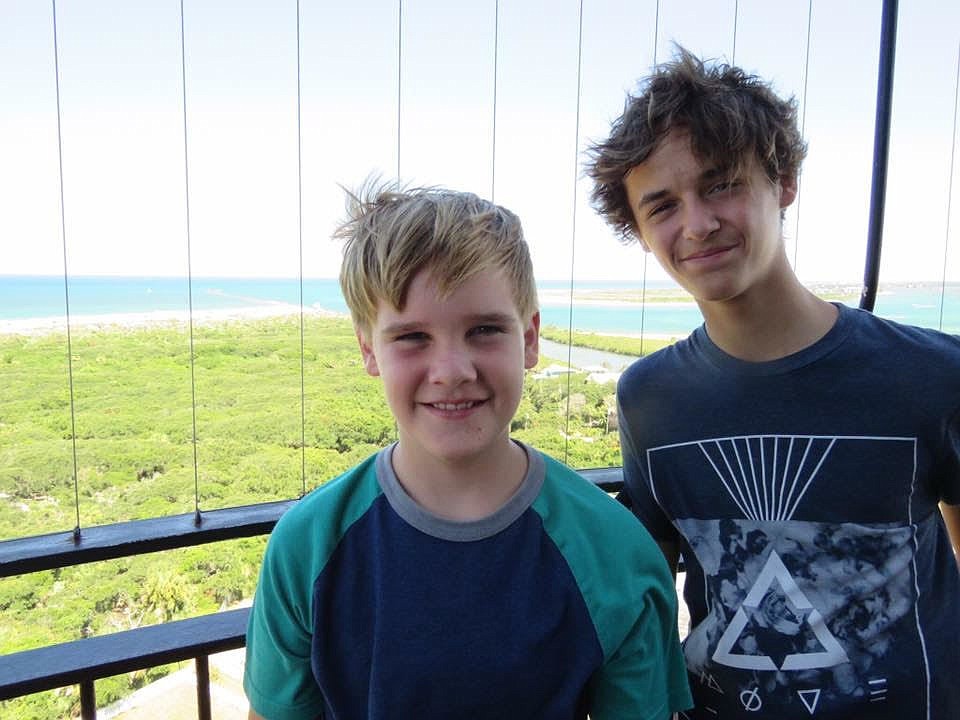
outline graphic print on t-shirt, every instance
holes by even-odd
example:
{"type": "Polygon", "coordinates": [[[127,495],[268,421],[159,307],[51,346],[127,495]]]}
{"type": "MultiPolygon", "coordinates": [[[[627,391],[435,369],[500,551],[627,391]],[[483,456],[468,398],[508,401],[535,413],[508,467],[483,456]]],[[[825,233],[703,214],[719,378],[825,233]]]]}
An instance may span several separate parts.
{"type": "Polygon", "coordinates": [[[914,617],[913,529],[907,521],[914,473],[913,439],[804,436],[752,436],[705,440],[651,449],[648,455],[652,492],[688,541],[703,576],[706,616],[699,618],[684,644],[689,671],[701,681],[694,686],[698,707],[752,714],[793,705],[812,718],[860,703],[884,704],[887,711],[915,707],[917,695],[925,692],[924,679],[904,669],[923,667],[923,642],[914,617]],[[883,499],[862,496],[880,472],[887,490],[883,499]],[[901,517],[890,516],[891,495],[903,498],[901,517]],[[696,478],[697,493],[690,493],[690,478],[696,478]],[[686,492],[677,491],[682,476],[686,492]]]}

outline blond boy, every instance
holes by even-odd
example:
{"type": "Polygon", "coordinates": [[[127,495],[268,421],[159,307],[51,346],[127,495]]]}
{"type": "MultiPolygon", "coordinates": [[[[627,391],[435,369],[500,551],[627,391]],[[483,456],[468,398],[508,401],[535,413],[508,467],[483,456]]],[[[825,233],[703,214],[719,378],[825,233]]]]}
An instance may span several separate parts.
{"type": "Polygon", "coordinates": [[[368,188],[351,201],[350,216],[336,234],[346,242],[340,282],[352,315],[366,372],[381,379],[398,429],[398,441],[306,497],[281,519],[270,540],[250,621],[245,682],[253,718],[545,718],[664,718],[690,704],[676,630],[676,607],[671,577],[655,544],[629,513],[567,467],[509,437],[510,422],[520,400],[525,371],[537,363],[539,316],[531,262],[517,216],[471,194],[435,189],[396,191],[368,188]]]}

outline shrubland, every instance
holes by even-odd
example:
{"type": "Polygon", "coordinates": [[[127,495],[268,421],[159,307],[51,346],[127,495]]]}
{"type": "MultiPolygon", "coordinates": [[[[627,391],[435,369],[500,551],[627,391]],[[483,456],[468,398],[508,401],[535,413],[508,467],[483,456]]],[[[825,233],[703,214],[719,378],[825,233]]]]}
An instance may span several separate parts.
{"type": "MultiPolygon", "coordinates": [[[[293,498],[333,478],[394,439],[396,430],[377,380],[364,373],[352,327],[347,319],[310,317],[301,322],[296,317],[195,326],[192,347],[189,330],[182,325],[74,330],[69,340],[63,334],[0,336],[0,539],[59,532],[108,523],[293,498]]],[[[216,611],[252,596],[266,538],[243,539],[0,579],[0,654],[216,611]]],[[[512,426],[512,435],[579,468],[619,465],[619,448],[612,422],[614,384],[596,384],[577,374],[569,379],[528,380],[512,426]]],[[[79,704],[74,687],[0,703],[3,717],[44,718],[76,716],[79,704]]],[[[98,682],[98,702],[106,704],[168,671],[166,667],[98,682]]],[[[604,349],[635,353],[627,338],[614,338],[604,349]]]]}

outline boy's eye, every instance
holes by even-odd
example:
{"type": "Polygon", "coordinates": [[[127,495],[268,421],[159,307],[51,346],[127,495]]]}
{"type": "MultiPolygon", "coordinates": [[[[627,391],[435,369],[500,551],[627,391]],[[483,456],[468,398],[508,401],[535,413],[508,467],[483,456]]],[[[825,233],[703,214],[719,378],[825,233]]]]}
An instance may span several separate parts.
{"type": "Polygon", "coordinates": [[[402,342],[424,342],[427,338],[427,334],[423,332],[410,332],[399,335],[394,338],[395,341],[402,342]]]}
{"type": "Polygon", "coordinates": [[[481,325],[471,329],[468,334],[474,336],[491,336],[505,332],[503,327],[496,325],[481,325]]]}
{"type": "Polygon", "coordinates": [[[666,202],[655,206],[651,209],[649,213],[649,217],[654,217],[667,211],[673,207],[673,202],[666,202]]]}
{"type": "Polygon", "coordinates": [[[716,194],[731,191],[740,184],[739,181],[733,180],[725,180],[715,184],[709,189],[708,194],[716,194]]]}

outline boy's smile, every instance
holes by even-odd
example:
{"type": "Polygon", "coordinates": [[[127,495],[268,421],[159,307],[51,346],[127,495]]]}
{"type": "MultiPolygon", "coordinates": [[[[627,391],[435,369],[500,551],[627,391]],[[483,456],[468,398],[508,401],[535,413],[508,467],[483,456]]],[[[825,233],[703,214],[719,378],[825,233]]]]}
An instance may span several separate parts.
{"type": "Polygon", "coordinates": [[[439,298],[429,269],[416,275],[407,292],[405,307],[401,311],[381,301],[373,328],[357,332],[367,373],[382,378],[387,400],[397,422],[400,442],[394,460],[401,458],[405,471],[433,475],[439,468],[499,466],[500,458],[512,457],[509,426],[521,398],[524,370],[537,364],[539,313],[526,321],[519,316],[511,286],[499,268],[482,271],[462,283],[445,298],[439,298]]]}
{"type": "Polygon", "coordinates": [[[666,271],[700,303],[721,302],[738,298],[753,288],[789,275],[790,271],[782,244],[780,211],[792,202],[796,193],[795,181],[784,179],[775,184],[770,182],[755,162],[750,163],[742,176],[734,177],[704,163],[693,154],[688,137],[685,133],[674,131],[663,140],[646,160],[628,173],[624,182],[642,245],[654,254],[666,271]]]}

